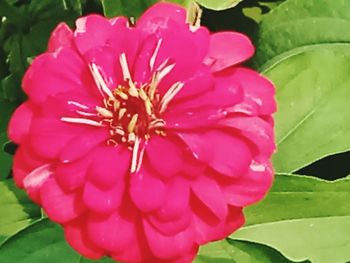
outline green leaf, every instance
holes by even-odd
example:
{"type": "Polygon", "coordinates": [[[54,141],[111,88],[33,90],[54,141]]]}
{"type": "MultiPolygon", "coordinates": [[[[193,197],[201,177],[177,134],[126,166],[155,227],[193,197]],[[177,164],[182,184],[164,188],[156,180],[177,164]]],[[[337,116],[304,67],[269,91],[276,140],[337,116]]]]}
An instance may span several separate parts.
{"type": "Polygon", "coordinates": [[[233,240],[228,238],[223,240],[211,243],[200,248],[198,255],[193,263],[243,263],[247,262],[252,263],[291,263],[293,262],[285,258],[282,254],[268,246],[251,242],[233,240]]]}
{"type": "MultiPolygon", "coordinates": [[[[112,17],[121,16],[132,17],[137,18],[146,10],[151,6],[156,3],[160,1],[158,0],[135,0],[131,1],[127,0],[101,0],[102,2],[103,9],[104,13],[104,15],[110,18],[112,17]]],[[[180,4],[186,6],[192,0],[173,0],[167,2],[172,2],[180,4]]]]}
{"type": "Polygon", "coordinates": [[[260,203],[254,206],[246,208],[245,213],[248,221],[245,227],[230,236],[236,240],[242,240],[260,243],[270,246],[279,251],[288,258],[292,260],[303,260],[308,259],[315,263],[339,263],[344,262],[350,259],[350,235],[348,234],[350,230],[350,208],[347,204],[350,199],[350,178],[340,180],[332,182],[327,182],[316,178],[291,175],[277,175],[273,187],[267,197],[260,203]]]}
{"type": "MultiPolygon", "coordinates": [[[[32,222],[40,218],[41,217],[40,208],[31,202],[27,196],[25,192],[17,188],[14,184],[13,180],[6,180],[0,182],[0,192],[1,196],[0,201],[0,210],[2,215],[0,217],[0,243],[7,237],[15,233],[19,230],[27,226],[32,222]]],[[[0,262],[4,262],[1,260],[0,258],[0,262]]]]}
{"type": "Polygon", "coordinates": [[[350,147],[350,115],[349,106],[350,91],[349,87],[350,83],[350,44],[332,44],[307,47],[298,54],[293,55],[277,64],[264,73],[275,83],[277,90],[278,111],[275,115],[276,125],[276,140],[278,149],[273,159],[276,172],[290,173],[302,168],[315,161],[332,154],[348,151],[350,147]]]}
{"type": "Polygon", "coordinates": [[[10,99],[12,101],[23,101],[25,97],[20,88],[20,85],[24,72],[29,65],[29,60],[46,50],[49,37],[52,31],[60,22],[65,21],[72,27],[75,19],[82,13],[81,1],[77,0],[55,0],[49,1],[33,0],[21,4],[19,7],[12,6],[10,10],[4,10],[4,16],[8,17],[1,25],[0,36],[3,48],[10,73],[2,82],[2,91],[3,97],[10,99]],[[18,13],[17,16],[22,19],[18,22],[17,20],[13,22],[11,17],[14,9],[18,13]]]}
{"type": "Polygon", "coordinates": [[[63,230],[59,225],[52,222],[47,219],[41,219],[29,226],[24,230],[20,231],[3,242],[0,246],[0,262],[5,263],[21,262],[22,263],[44,262],[57,263],[85,263],[92,262],[111,263],[116,262],[109,259],[104,259],[97,261],[88,260],[83,258],[72,249],[64,239],[63,230]]]}
{"type": "Polygon", "coordinates": [[[350,261],[350,216],[337,217],[335,216],[320,218],[312,218],[297,220],[290,220],[259,225],[244,228],[237,232],[232,237],[238,240],[243,240],[261,243],[272,247],[280,251],[289,258],[293,260],[301,260],[308,259],[313,263],[342,263],[350,261]]]}
{"type": "Polygon", "coordinates": [[[251,225],[285,220],[333,216],[345,216],[350,215],[350,206],[344,204],[350,200],[350,177],[332,182],[322,180],[317,178],[296,175],[278,174],[275,177],[274,183],[270,191],[263,201],[258,204],[245,209],[245,213],[247,221],[245,225],[251,225]]]}
{"type": "Polygon", "coordinates": [[[9,176],[11,170],[12,164],[12,156],[4,151],[4,149],[3,149],[5,145],[8,141],[7,135],[5,132],[1,132],[3,133],[0,133],[0,180],[5,179],[9,176]]]}
{"type": "Polygon", "coordinates": [[[252,63],[262,71],[294,54],[300,53],[300,49],[307,47],[327,44],[346,43],[350,43],[350,31],[348,30],[350,26],[350,2],[346,0],[335,0],[331,1],[327,0],[288,0],[281,4],[271,12],[265,16],[260,26],[258,35],[256,37],[256,54],[252,63]]]}
{"type": "Polygon", "coordinates": [[[221,1],[215,0],[196,0],[197,3],[204,7],[208,9],[217,10],[217,11],[222,10],[228,9],[233,7],[237,5],[244,0],[219,0],[221,1]]]}
{"type": "Polygon", "coordinates": [[[10,117],[16,106],[16,104],[8,102],[8,101],[1,99],[0,100],[0,179],[4,179],[7,178],[10,172],[12,164],[12,156],[4,152],[3,148],[4,146],[9,140],[7,137],[7,133],[6,131],[10,117]]]}
{"type": "Polygon", "coordinates": [[[277,88],[278,111],[275,116],[276,122],[276,135],[278,150],[274,157],[274,165],[276,172],[291,173],[329,155],[350,150],[350,125],[348,121],[350,113],[346,104],[350,94],[347,84],[350,79],[348,72],[350,51],[350,2],[345,0],[330,1],[326,0],[288,0],[281,4],[270,13],[263,18],[256,40],[257,52],[252,63],[274,82],[277,88]]]}

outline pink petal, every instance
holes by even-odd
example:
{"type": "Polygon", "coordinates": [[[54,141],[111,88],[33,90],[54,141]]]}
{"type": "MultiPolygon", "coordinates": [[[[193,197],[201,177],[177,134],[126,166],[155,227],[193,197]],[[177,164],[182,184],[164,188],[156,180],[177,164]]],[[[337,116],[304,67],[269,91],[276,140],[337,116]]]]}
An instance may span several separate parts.
{"type": "Polygon", "coordinates": [[[210,65],[213,72],[219,71],[229,67],[240,63],[246,60],[251,57],[254,53],[254,47],[251,42],[249,38],[244,35],[240,33],[234,32],[219,32],[211,35],[210,42],[209,51],[205,60],[206,64],[210,65]]]}
{"type": "Polygon", "coordinates": [[[153,34],[160,30],[168,29],[170,21],[174,22],[180,25],[184,24],[186,20],[186,10],[179,5],[170,3],[157,3],[150,8],[141,16],[137,22],[137,28],[143,31],[148,34],[153,34]]]}
{"type": "Polygon", "coordinates": [[[213,220],[213,215],[208,213],[208,211],[200,203],[192,201],[192,208],[194,212],[193,217],[193,225],[196,235],[195,239],[198,244],[202,245],[210,241],[214,241],[223,239],[243,225],[245,221],[241,208],[231,207],[233,206],[228,206],[228,214],[226,218],[221,221],[213,220]]]}
{"type": "Polygon", "coordinates": [[[145,155],[153,169],[158,172],[158,176],[168,178],[175,176],[182,169],[183,161],[182,154],[182,150],[180,147],[181,141],[176,141],[176,137],[170,138],[172,137],[167,136],[167,138],[163,138],[159,136],[153,136],[148,142],[146,149],[146,155],[145,155]]]}
{"type": "Polygon", "coordinates": [[[272,126],[260,118],[258,117],[249,117],[232,117],[219,121],[219,126],[234,128],[234,129],[239,130],[241,135],[242,135],[255,144],[258,149],[260,154],[263,154],[267,156],[271,156],[271,155],[275,149],[274,139],[274,135],[273,126],[272,126]]]}
{"type": "Polygon", "coordinates": [[[31,199],[36,202],[40,204],[41,203],[40,190],[43,185],[46,182],[52,177],[53,173],[53,168],[51,164],[44,164],[32,170],[27,174],[23,180],[23,185],[31,199]]]}
{"type": "Polygon", "coordinates": [[[141,170],[136,173],[131,175],[130,184],[130,194],[132,199],[135,204],[141,211],[145,212],[149,212],[159,208],[164,204],[166,196],[167,189],[163,181],[152,175],[152,174],[149,168],[145,168],[145,165],[142,165],[141,170]]]}
{"type": "Polygon", "coordinates": [[[112,26],[115,30],[119,30],[121,29],[129,26],[129,23],[128,18],[124,17],[115,17],[110,19],[109,20],[109,21],[112,26]]]}
{"type": "Polygon", "coordinates": [[[62,22],[55,28],[51,34],[49,41],[48,48],[48,52],[55,52],[58,48],[65,47],[75,48],[73,41],[73,33],[72,31],[66,23],[62,22]]]}
{"type": "Polygon", "coordinates": [[[238,177],[247,171],[252,158],[249,146],[246,142],[234,134],[230,134],[217,130],[212,130],[201,133],[203,134],[187,133],[179,133],[180,136],[190,148],[196,158],[210,166],[217,171],[229,177],[238,177]],[[215,144],[215,147],[211,146],[215,144]]]}
{"type": "Polygon", "coordinates": [[[59,163],[56,168],[55,173],[55,178],[57,182],[62,188],[63,190],[68,191],[73,191],[83,186],[86,180],[87,171],[89,166],[91,162],[91,156],[87,156],[69,163],[59,163]]]}
{"type": "Polygon", "coordinates": [[[191,110],[197,112],[203,109],[207,110],[208,108],[223,109],[223,110],[236,104],[243,100],[243,91],[240,85],[231,80],[217,78],[215,85],[209,90],[195,97],[180,101],[174,99],[172,104],[170,106],[172,111],[183,111],[184,109],[191,110]]]}
{"type": "Polygon", "coordinates": [[[156,257],[162,259],[168,259],[188,252],[192,250],[195,245],[193,241],[194,235],[192,228],[188,228],[185,230],[174,235],[168,236],[163,235],[159,232],[151,225],[145,220],[143,222],[147,240],[148,240],[148,244],[152,253],[156,257]]]}
{"type": "Polygon", "coordinates": [[[70,91],[79,91],[85,94],[88,90],[86,83],[85,84],[86,74],[90,74],[88,67],[82,60],[78,53],[68,48],[62,48],[53,53],[45,53],[37,57],[26,72],[24,76],[22,85],[24,90],[33,102],[40,104],[49,96],[54,96],[59,93],[70,91]]]}
{"type": "Polygon", "coordinates": [[[58,119],[48,118],[34,118],[32,122],[31,129],[30,137],[29,141],[34,151],[39,155],[45,158],[57,158],[66,145],[75,137],[88,132],[87,128],[80,125],[73,125],[64,123],[58,119]],[[79,135],[79,131],[81,132],[79,135]]]}
{"type": "Polygon", "coordinates": [[[40,195],[42,202],[42,206],[50,219],[55,222],[62,224],[70,221],[78,217],[84,213],[86,209],[81,199],[81,194],[78,192],[74,192],[70,193],[64,192],[62,188],[58,185],[54,177],[50,177],[42,186],[40,190],[40,195]]]}
{"type": "Polygon", "coordinates": [[[113,31],[111,23],[107,19],[100,15],[91,14],[87,16],[78,18],[76,21],[76,29],[74,33],[75,43],[81,54],[83,54],[90,49],[96,47],[100,46],[102,47],[106,45],[111,38],[111,35],[113,31]]]}
{"type": "Polygon", "coordinates": [[[158,218],[158,217],[151,215],[147,217],[147,219],[152,226],[158,231],[162,234],[168,236],[174,235],[178,233],[183,231],[190,226],[190,224],[192,221],[192,217],[190,212],[186,210],[179,218],[171,220],[172,221],[163,221],[158,218]]]}
{"type": "Polygon", "coordinates": [[[227,205],[223,194],[219,186],[216,181],[208,177],[204,176],[199,176],[196,180],[191,183],[191,188],[193,192],[198,198],[200,200],[211,210],[213,214],[221,220],[226,217],[227,213],[227,205]]]}
{"type": "Polygon", "coordinates": [[[94,148],[101,144],[105,143],[109,136],[107,129],[101,129],[85,134],[82,136],[72,138],[62,150],[60,154],[60,160],[65,163],[74,161],[75,160],[82,157],[92,150],[94,148]]]}
{"type": "Polygon", "coordinates": [[[108,189],[101,189],[92,183],[88,181],[85,184],[83,195],[83,200],[88,209],[92,210],[92,212],[99,213],[106,213],[106,214],[110,213],[120,206],[124,192],[125,188],[125,183],[121,180],[117,182],[114,182],[112,186],[108,189]]]}
{"type": "Polygon", "coordinates": [[[97,186],[101,188],[107,189],[114,185],[117,182],[124,180],[128,172],[130,166],[131,156],[131,152],[122,146],[118,147],[110,147],[107,146],[103,147],[99,147],[95,149],[92,158],[92,163],[89,169],[89,180],[97,186]]]}
{"type": "Polygon", "coordinates": [[[97,245],[103,249],[115,254],[127,249],[131,242],[133,242],[137,236],[135,225],[134,221],[123,217],[117,212],[106,215],[100,215],[95,213],[91,213],[88,218],[87,223],[87,227],[89,236],[94,242],[97,245]]]}
{"type": "Polygon", "coordinates": [[[90,49],[83,55],[87,63],[91,64],[94,63],[98,67],[99,71],[108,87],[112,90],[118,86],[123,80],[122,71],[119,59],[119,54],[123,51],[121,46],[117,52],[116,49],[109,46],[98,46],[90,49]]]}
{"type": "Polygon", "coordinates": [[[28,143],[26,144],[21,144],[19,148],[17,150],[14,157],[13,162],[13,173],[15,182],[18,187],[23,188],[24,188],[23,181],[24,178],[31,172],[37,168],[50,162],[49,160],[40,158],[34,154],[32,150],[29,148],[28,143]]]}
{"type": "Polygon", "coordinates": [[[166,221],[171,221],[182,216],[189,208],[189,199],[190,193],[189,182],[185,179],[179,176],[173,179],[173,181],[168,183],[167,190],[167,195],[166,200],[162,207],[157,211],[155,215],[161,220],[166,221]]]}
{"type": "Polygon", "coordinates": [[[204,128],[212,126],[216,124],[220,120],[226,117],[229,114],[226,110],[214,108],[204,109],[186,109],[182,111],[174,110],[170,109],[163,114],[163,118],[166,122],[166,128],[176,131],[179,130],[195,130],[199,128],[204,128]]]}
{"type": "Polygon", "coordinates": [[[18,144],[22,143],[29,132],[31,123],[33,116],[33,110],[34,110],[32,106],[29,102],[25,102],[18,107],[12,116],[9,124],[8,133],[9,138],[13,141],[18,144]]]}
{"type": "MultiPolygon", "coordinates": [[[[129,68],[132,68],[135,57],[137,53],[139,42],[139,33],[133,28],[129,28],[123,19],[118,23],[109,20],[99,15],[89,15],[84,17],[79,18],[76,22],[77,27],[74,33],[75,42],[81,54],[85,57],[87,51],[102,48],[113,49],[115,52],[115,57],[119,60],[120,53],[125,53],[129,64],[129,68]],[[95,41],[91,41],[92,38],[95,41]]],[[[100,62],[102,62],[101,58],[100,62]]]]}
{"type": "Polygon", "coordinates": [[[214,85],[214,79],[211,74],[209,69],[207,66],[201,65],[199,68],[191,77],[184,81],[184,86],[180,91],[174,98],[174,102],[175,102],[179,100],[187,98],[188,99],[192,99],[201,94],[206,92],[210,92],[214,85]]]}
{"type": "Polygon", "coordinates": [[[258,107],[259,111],[259,115],[270,115],[276,111],[276,103],[274,97],[275,89],[272,83],[267,79],[258,73],[250,69],[239,67],[241,68],[236,68],[228,69],[222,72],[220,72],[220,76],[229,78],[235,81],[241,85],[244,90],[245,96],[244,103],[253,105],[253,107],[258,107]]]}
{"type": "Polygon", "coordinates": [[[226,185],[222,185],[222,189],[226,197],[227,202],[232,205],[240,207],[244,207],[252,204],[262,199],[271,187],[273,179],[273,173],[270,162],[259,162],[253,161],[247,174],[242,176],[238,178],[226,185]]]}
{"type": "Polygon", "coordinates": [[[65,237],[68,243],[83,256],[88,258],[97,260],[101,258],[104,254],[103,250],[97,246],[95,244],[88,236],[87,231],[85,228],[85,224],[86,224],[84,219],[81,219],[74,221],[64,225],[64,231],[65,237]]]}
{"type": "Polygon", "coordinates": [[[136,59],[133,72],[133,80],[139,84],[140,85],[147,83],[151,80],[151,75],[152,71],[150,66],[150,62],[153,56],[157,49],[157,44],[159,39],[155,36],[154,35],[150,35],[143,41],[136,59]]]}

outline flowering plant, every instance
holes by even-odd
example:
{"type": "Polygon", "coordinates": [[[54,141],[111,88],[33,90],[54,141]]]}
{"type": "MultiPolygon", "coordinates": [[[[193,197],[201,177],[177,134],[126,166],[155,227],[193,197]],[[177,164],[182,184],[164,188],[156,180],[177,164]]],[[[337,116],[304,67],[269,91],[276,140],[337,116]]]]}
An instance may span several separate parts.
{"type": "MultiPolygon", "coordinates": [[[[317,4],[290,0],[282,4],[272,1],[224,1],[215,4],[205,0],[194,3],[150,3],[147,10],[137,1],[124,5],[116,1],[105,0],[101,2],[65,1],[47,26],[41,22],[58,4],[7,2],[2,5],[5,13],[0,26],[4,53],[8,52],[2,84],[1,103],[9,109],[4,126],[11,142],[3,144],[5,153],[0,161],[7,164],[13,153],[13,166],[2,166],[4,175],[0,185],[5,197],[3,207],[7,214],[0,225],[0,261],[44,262],[57,258],[66,262],[94,260],[128,262],[251,262],[254,258],[261,262],[291,262],[307,258],[316,263],[336,255],[338,261],[350,259],[350,255],[327,244],[322,256],[315,252],[321,244],[311,238],[315,234],[326,233],[327,225],[335,220],[339,228],[336,243],[347,242],[343,234],[348,222],[348,208],[335,210],[334,202],[346,202],[348,179],[332,183],[296,174],[313,174],[322,163],[309,164],[323,156],[347,150],[347,130],[337,118],[325,118],[346,105],[347,88],[342,81],[334,93],[327,92],[346,75],[346,47],[341,45],[324,50],[320,47],[304,47],[313,43],[334,39],[333,33],[318,34],[316,29],[309,37],[300,34],[308,24],[299,25],[301,9],[311,20],[317,4]],[[213,18],[218,14],[209,9],[229,9],[239,19],[230,24],[230,31],[213,18]],[[294,229],[305,227],[305,243],[314,245],[304,250],[289,244],[299,238],[294,229]],[[286,29],[275,29],[285,18],[286,10],[292,24],[286,29]],[[325,140],[323,132],[335,127],[343,131],[325,140]],[[340,73],[333,77],[325,76],[322,71],[338,68],[340,73]],[[275,122],[272,116],[276,112],[275,89],[268,77],[273,80],[277,88],[278,109],[275,122]],[[26,20],[36,14],[39,20],[25,28],[26,20]],[[16,65],[16,55],[25,56],[26,62],[16,65]],[[278,150],[274,156],[272,169],[271,156],[276,151],[274,130],[275,125],[278,150]],[[44,32],[48,35],[39,41],[33,37],[44,32]],[[101,7],[108,18],[94,13],[101,7]],[[254,47],[248,35],[255,41],[257,52],[253,59],[254,47]],[[21,78],[24,94],[16,87],[21,78]],[[28,194],[30,202],[23,191],[13,187],[13,182],[28,194]],[[267,194],[273,182],[274,169],[276,174],[272,190],[267,194]],[[250,7],[260,10],[264,15],[254,12],[250,7]],[[255,30],[244,27],[253,23],[255,30]],[[32,48],[37,40],[39,48],[32,48]],[[22,245],[23,251],[14,253],[22,245]],[[18,31],[11,31],[15,24],[18,31]],[[249,206],[263,199],[260,204],[249,206]]],[[[348,6],[339,0],[337,15],[348,6]]]]}

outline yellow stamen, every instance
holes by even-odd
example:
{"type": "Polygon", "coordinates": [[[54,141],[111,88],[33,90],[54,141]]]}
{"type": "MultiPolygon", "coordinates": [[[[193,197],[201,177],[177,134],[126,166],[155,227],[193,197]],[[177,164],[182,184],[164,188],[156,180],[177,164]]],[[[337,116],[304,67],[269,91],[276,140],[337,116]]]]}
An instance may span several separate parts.
{"type": "Polygon", "coordinates": [[[119,120],[122,119],[127,110],[128,109],[122,108],[119,110],[118,117],[119,120]]]}
{"type": "Polygon", "coordinates": [[[134,114],[131,119],[128,125],[128,129],[129,133],[132,133],[134,131],[137,121],[138,118],[138,114],[134,114]]]}
{"type": "Polygon", "coordinates": [[[113,117],[113,113],[110,111],[104,108],[97,106],[96,105],[96,110],[98,113],[104,117],[108,118],[112,118],[113,117]]]}

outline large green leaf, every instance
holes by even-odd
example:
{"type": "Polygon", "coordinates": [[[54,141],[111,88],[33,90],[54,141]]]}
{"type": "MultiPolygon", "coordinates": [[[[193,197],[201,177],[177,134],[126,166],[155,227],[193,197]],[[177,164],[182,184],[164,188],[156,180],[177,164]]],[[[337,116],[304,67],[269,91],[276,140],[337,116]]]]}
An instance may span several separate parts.
{"type": "Polygon", "coordinates": [[[294,175],[278,174],[275,178],[273,186],[265,199],[257,205],[251,206],[245,209],[245,213],[247,220],[246,225],[252,225],[292,219],[298,219],[318,217],[337,216],[345,216],[350,215],[350,205],[345,205],[350,199],[350,177],[332,182],[325,181],[318,178],[294,175]]]}
{"type": "Polygon", "coordinates": [[[265,244],[275,248],[291,259],[294,260],[301,260],[308,259],[313,263],[342,263],[350,261],[350,216],[338,217],[334,216],[319,218],[312,218],[297,220],[290,220],[264,224],[244,228],[237,232],[233,237],[238,240],[246,240],[265,244]]]}
{"type": "Polygon", "coordinates": [[[207,245],[201,247],[197,257],[194,263],[260,263],[291,263],[293,262],[285,258],[282,254],[268,246],[251,242],[234,240],[227,238],[227,239],[211,243],[207,245]]]}
{"type": "Polygon", "coordinates": [[[280,62],[265,72],[268,77],[273,80],[277,88],[278,111],[275,116],[276,124],[276,138],[278,150],[274,157],[274,166],[276,171],[288,173],[295,171],[319,159],[332,154],[350,150],[350,115],[349,106],[350,91],[349,87],[350,83],[350,44],[331,44],[305,48],[302,52],[280,62]]]}
{"type": "MultiPolygon", "coordinates": [[[[105,16],[109,17],[122,16],[132,17],[136,18],[140,16],[144,11],[154,4],[161,1],[157,0],[132,0],[134,1],[126,0],[102,0],[102,3],[105,16]]],[[[167,2],[172,2],[180,4],[186,6],[190,3],[191,0],[170,0],[167,2]]]]}
{"type": "Polygon", "coordinates": [[[292,55],[300,52],[300,49],[307,47],[335,43],[350,43],[350,2],[347,0],[307,0],[288,0],[281,4],[271,12],[265,16],[259,28],[259,32],[256,38],[256,45],[257,51],[253,61],[255,66],[263,70],[280,61],[292,55]]]}
{"type": "Polygon", "coordinates": [[[0,246],[0,262],[5,263],[14,263],[12,262],[21,263],[45,262],[56,263],[85,263],[92,262],[111,263],[116,262],[109,259],[103,259],[99,261],[91,261],[83,258],[74,251],[67,243],[64,238],[63,232],[60,226],[46,219],[41,219],[31,225],[24,230],[20,231],[3,242],[0,246]]]}
{"type": "Polygon", "coordinates": [[[245,227],[230,236],[236,240],[243,240],[260,243],[273,247],[292,260],[303,260],[308,259],[315,263],[339,263],[350,260],[350,235],[348,234],[350,230],[350,206],[347,204],[350,199],[350,178],[343,179],[333,182],[327,182],[319,179],[308,177],[289,175],[277,175],[273,187],[265,200],[257,205],[247,208],[245,212],[248,221],[245,227]]]}
{"type": "MultiPolygon", "coordinates": [[[[0,209],[1,213],[0,220],[0,243],[7,237],[15,233],[19,230],[27,226],[32,222],[40,218],[41,216],[40,208],[31,202],[28,198],[24,191],[20,190],[14,185],[13,180],[6,180],[0,182],[0,209]]],[[[2,262],[1,258],[0,262],[2,262]]]]}
{"type": "Polygon", "coordinates": [[[271,79],[277,88],[278,111],[275,116],[276,120],[276,135],[278,150],[274,158],[274,165],[277,172],[291,173],[315,161],[332,154],[346,151],[350,149],[350,125],[348,121],[350,114],[347,105],[347,99],[350,95],[347,86],[350,80],[348,72],[350,51],[350,1],[344,0],[312,0],[308,1],[300,0],[289,0],[284,2],[263,18],[256,40],[257,52],[252,63],[271,79]]]}

